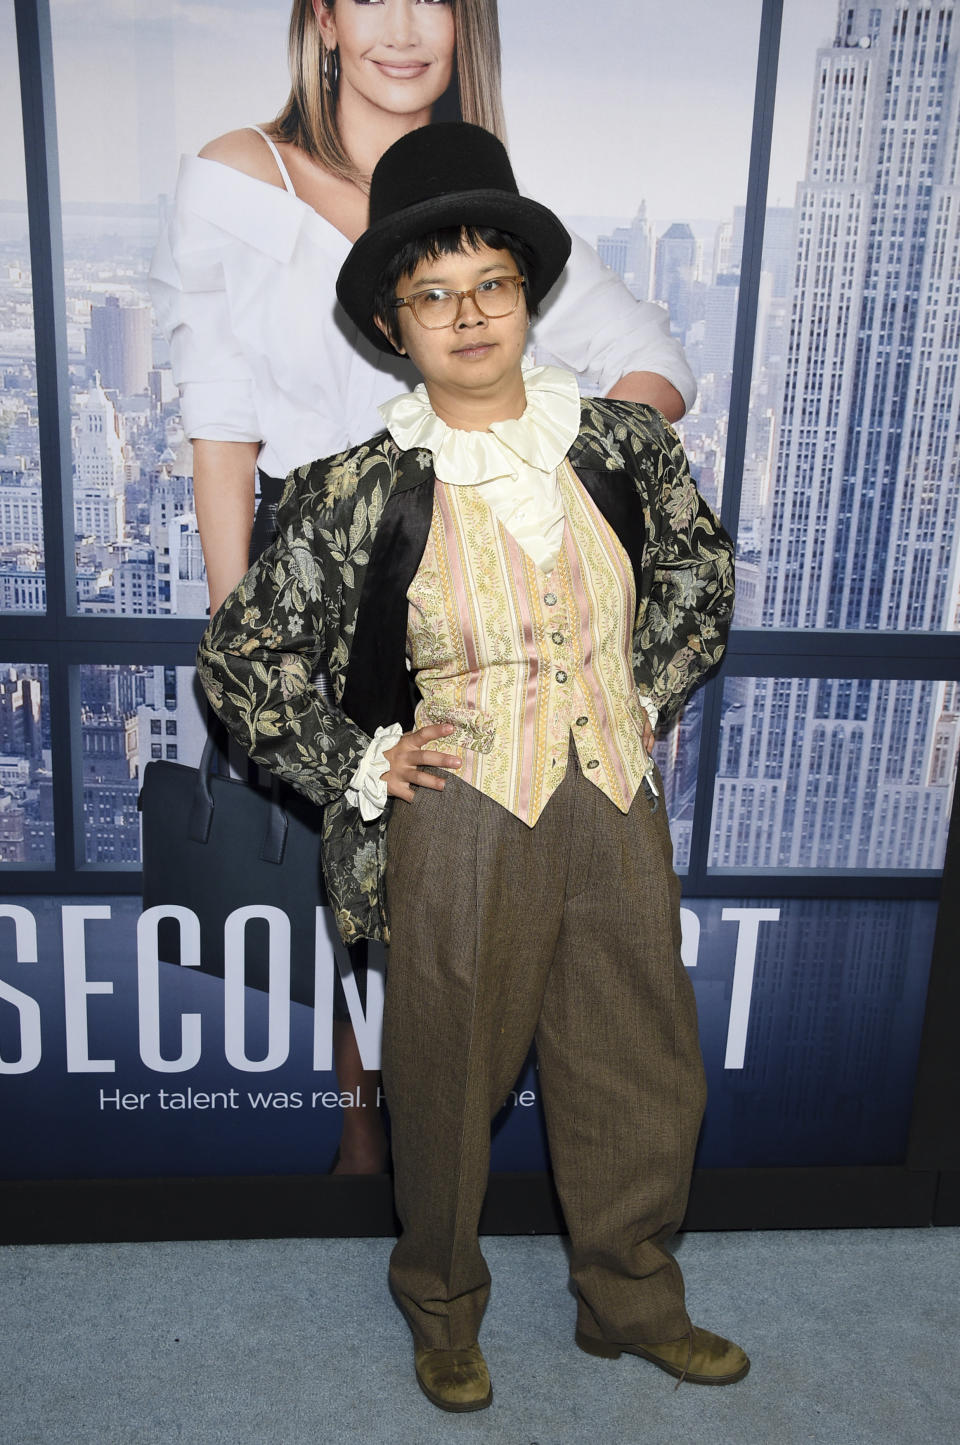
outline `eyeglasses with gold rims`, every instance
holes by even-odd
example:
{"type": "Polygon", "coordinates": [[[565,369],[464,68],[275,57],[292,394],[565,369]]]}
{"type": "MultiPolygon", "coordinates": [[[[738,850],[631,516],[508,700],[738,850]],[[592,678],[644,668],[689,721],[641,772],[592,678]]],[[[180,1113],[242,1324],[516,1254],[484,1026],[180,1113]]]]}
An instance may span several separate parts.
{"type": "Polygon", "coordinates": [[[426,329],[442,329],[455,325],[461,313],[463,302],[469,297],[483,316],[489,319],[496,319],[510,315],[517,309],[525,276],[518,274],[511,276],[496,276],[487,278],[472,288],[461,291],[444,288],[430,288],[403,298],[398,298],[392,303],[395,308],[409,307],[416,321],[426,329]]]}

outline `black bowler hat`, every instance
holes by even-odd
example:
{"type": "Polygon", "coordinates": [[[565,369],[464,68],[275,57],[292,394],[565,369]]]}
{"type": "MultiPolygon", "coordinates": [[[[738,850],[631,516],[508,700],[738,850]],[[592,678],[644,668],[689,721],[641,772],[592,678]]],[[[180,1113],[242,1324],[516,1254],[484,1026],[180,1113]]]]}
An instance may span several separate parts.
{"type": "Polygon", "coordinates": [[[392,354],[394,349],[373,321],[374,292],[382,271],[405,244],[437,230],[454,226],[489,226],[512,233],[529,244],[535,259],[527,279],[528,304],[535,309],[562,272],[570,251],[571,239],[559,219],[545,206],[520,196],[507,153],[500,141],[486,129],[464,122],[435,123],[410,131],[387,150],[372,173],[370,196],[370,225],[353,246],[339,274],[336,291],[342,306],[364,335],[381,350],[392,354]]]}

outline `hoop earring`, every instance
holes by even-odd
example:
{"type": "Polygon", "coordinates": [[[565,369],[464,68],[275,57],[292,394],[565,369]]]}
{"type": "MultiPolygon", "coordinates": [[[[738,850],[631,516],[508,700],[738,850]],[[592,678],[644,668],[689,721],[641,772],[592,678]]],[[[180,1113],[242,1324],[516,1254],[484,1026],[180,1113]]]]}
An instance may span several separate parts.
{"type": "Polygon", "coordinates": [[[324,48],[321,68],[324,88],[332,94],[335,90],[338,84],[340,73],[340,66],[336,48],[330,49],[324,48]]]}

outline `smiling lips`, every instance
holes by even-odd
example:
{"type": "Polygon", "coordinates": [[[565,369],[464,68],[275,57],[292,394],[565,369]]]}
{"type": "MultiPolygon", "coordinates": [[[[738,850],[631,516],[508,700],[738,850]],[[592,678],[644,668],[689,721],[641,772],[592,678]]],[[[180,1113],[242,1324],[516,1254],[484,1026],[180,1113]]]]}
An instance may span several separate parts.
{"type": "Polygon", "coordinates": [[[372,60],[371,63],[375,65],[382,73],[390,78],[405,79],[418,78],[426,72],[430,65],[430,61],[415,61],[403,62],[372,60]]]}

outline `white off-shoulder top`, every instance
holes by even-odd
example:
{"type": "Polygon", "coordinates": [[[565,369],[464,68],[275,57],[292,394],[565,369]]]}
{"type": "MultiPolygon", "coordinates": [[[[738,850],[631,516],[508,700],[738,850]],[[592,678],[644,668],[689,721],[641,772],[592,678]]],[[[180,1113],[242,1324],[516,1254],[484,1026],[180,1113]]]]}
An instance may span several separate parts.
{"type": "MultiPolygon", "coordinates": [[[[419,379],[405,359],[380,353],[359,333],[335,299],[335,281],[352,243],[307,203],[299,199],[281,162],[284,190],[216,161],[184,156],[169,222],[158,242],[150,270],[150,292],[161,326],[170,338],[173,375],[179,387],[185,432],[190,439],[262,442],[259,465],[269,476],[284,477],[295,467],[355,445],[383,429],[377,406],[403,391],[411,391],[419,379]]],[[[603,392],[629,371],[652,371],[666,378],[691,406],[697,389],[679,343],[670,336],[667,313],[655,303],[637,302],[582,238],[574,236],[570,261],[529,334],[532,354],[545,352],[575,372],[597,374],[603,392]]]]}

